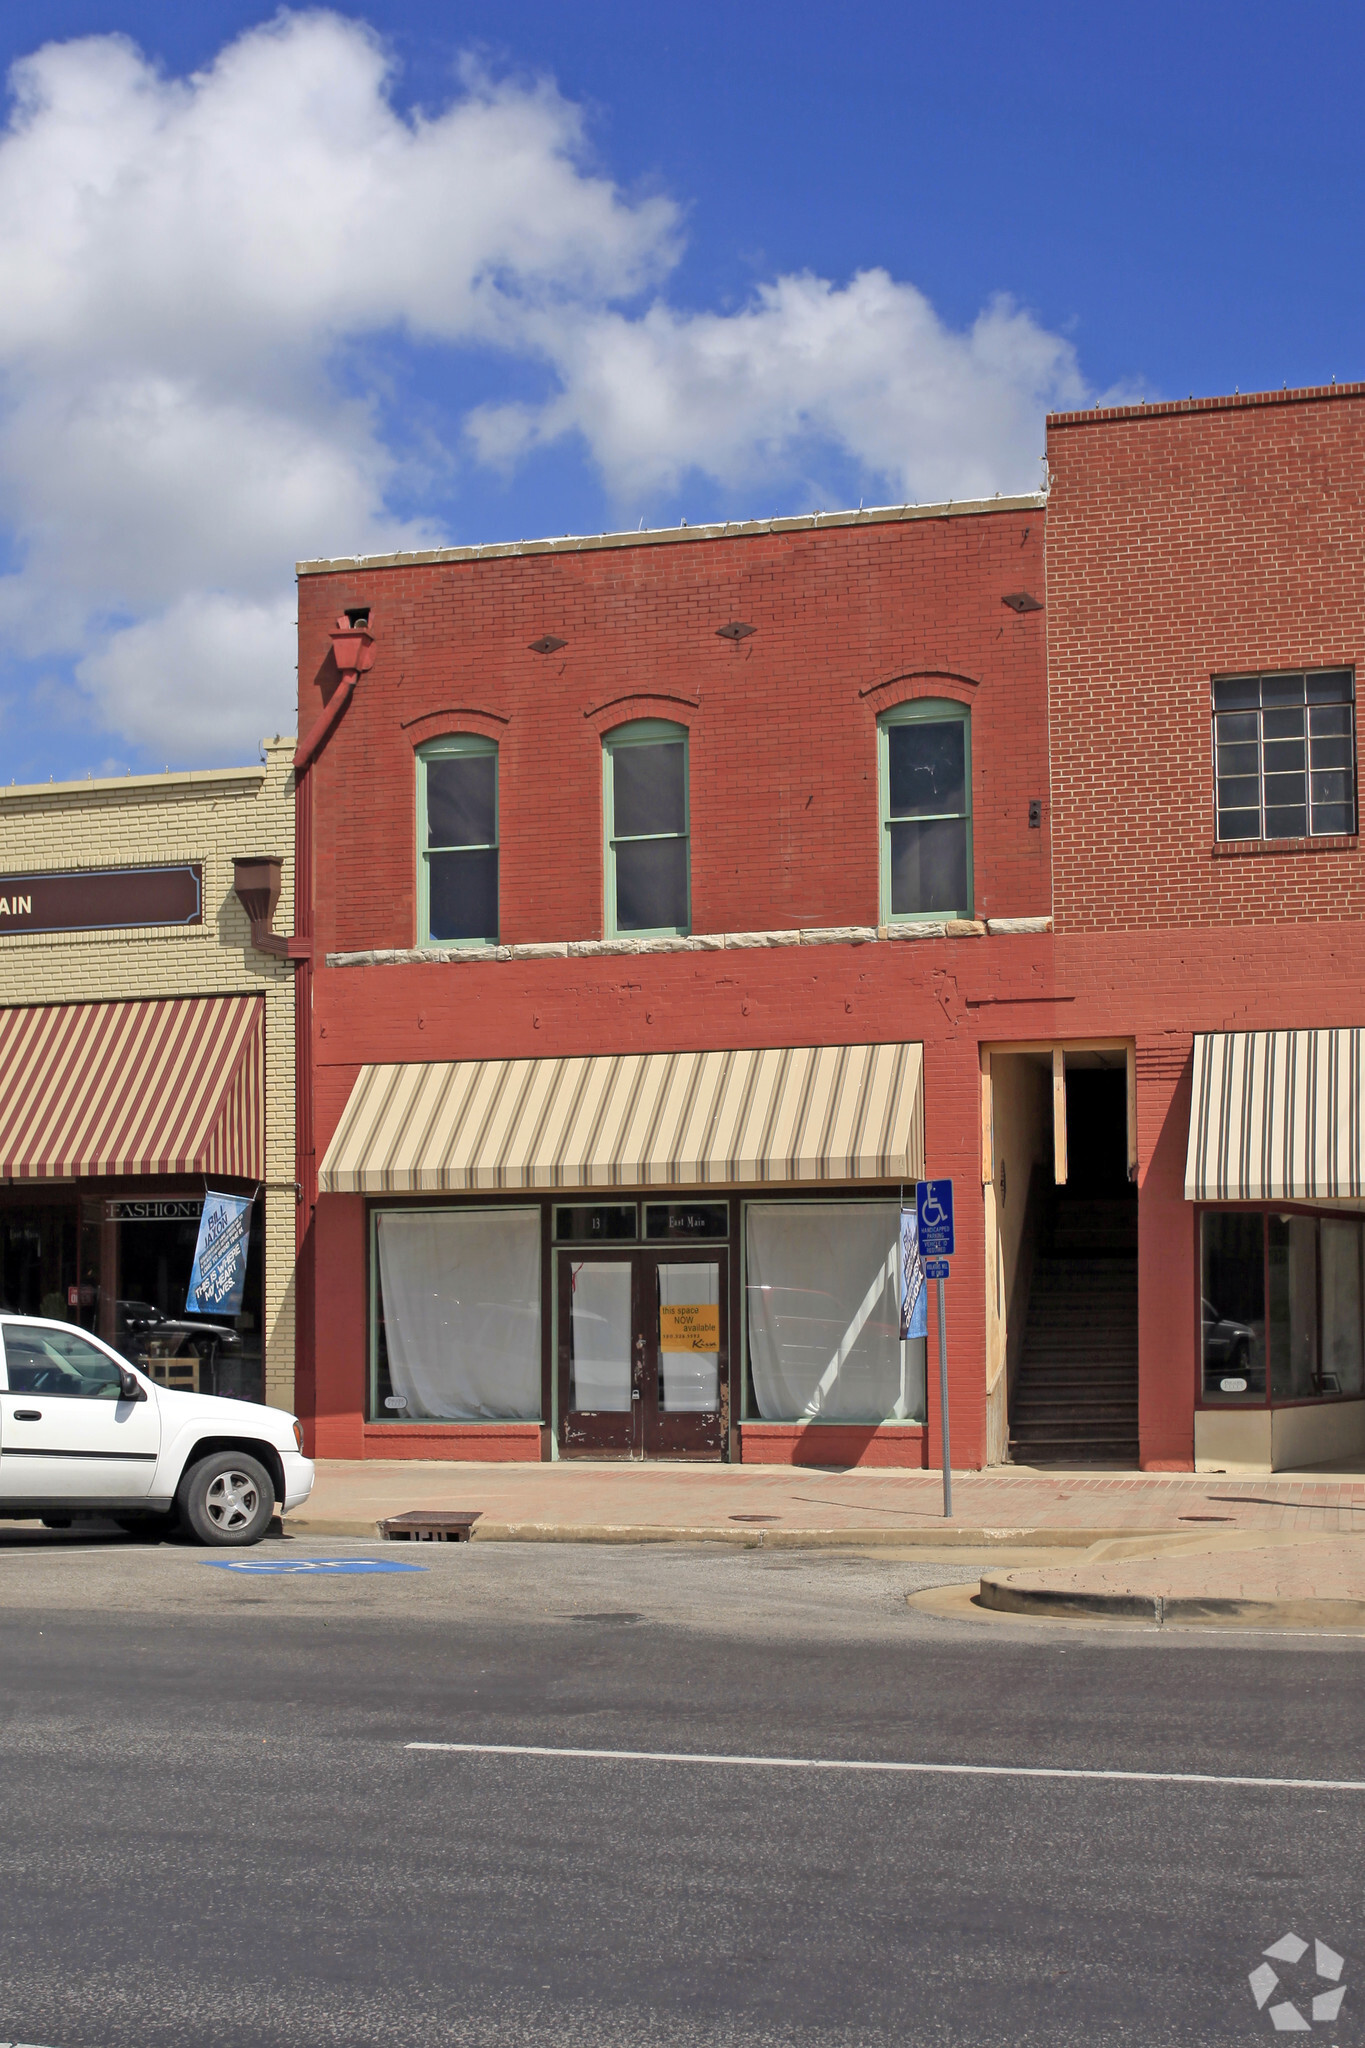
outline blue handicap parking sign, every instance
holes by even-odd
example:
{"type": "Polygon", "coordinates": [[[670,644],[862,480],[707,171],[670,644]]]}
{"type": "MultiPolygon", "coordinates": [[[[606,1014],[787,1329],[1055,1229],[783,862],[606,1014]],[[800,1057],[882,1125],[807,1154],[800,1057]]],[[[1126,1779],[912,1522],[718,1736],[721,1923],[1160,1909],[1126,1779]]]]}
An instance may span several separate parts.
{"type": "Polygon", "coordinates": [[[924,1263],[925,1275],[927,1279],[944,1280],[950,1277],[950,1267],[947,1259],[926,1259],[924,1263]]]}
{"type": "Polygon", "coordinates": [[[216,1567],[253,1575],[301,1575],[326,1576],[346,1574],[401,1573],[426,1571],[429,1567],[397,1560],[366,1558],[350,1558],[301,1560],[268,1558],[261,1560],[250,1559],[246,1560],[215,1558],[204,1561],[216,1567]]]}
{"type": "Polygon", "coordinates": [[[920,1250],[923,1257],[946,1258],[954,1253],[953,1186],[951,1179],[920,1181],[916,1187],[920,1250]]]}

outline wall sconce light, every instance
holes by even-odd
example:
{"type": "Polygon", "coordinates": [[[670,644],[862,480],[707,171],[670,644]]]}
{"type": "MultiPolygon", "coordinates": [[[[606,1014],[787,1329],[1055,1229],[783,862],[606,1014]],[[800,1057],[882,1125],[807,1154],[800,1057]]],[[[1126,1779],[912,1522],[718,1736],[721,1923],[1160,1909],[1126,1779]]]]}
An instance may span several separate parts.
{"type": "Polygon", "coordinates": [[[529,644],[530,650],[544,656],[559,650],[567,645],[567,641],[563,638],[547,633],[529,644]]]}
{"type": "Polygon", "coordinates": [[[1021,615],[1038,611],[1043,608],[1041,601],[1029,593],[1023,591],[1004,595],[1001,601],[1017,614],[1021,615]]]}
{"type": "Polygon", "coordinates": [[[757,629],[751,624],[738,621],[732,621],[716,629],[718,636],[736,643],[755,633],[757,629]]]}

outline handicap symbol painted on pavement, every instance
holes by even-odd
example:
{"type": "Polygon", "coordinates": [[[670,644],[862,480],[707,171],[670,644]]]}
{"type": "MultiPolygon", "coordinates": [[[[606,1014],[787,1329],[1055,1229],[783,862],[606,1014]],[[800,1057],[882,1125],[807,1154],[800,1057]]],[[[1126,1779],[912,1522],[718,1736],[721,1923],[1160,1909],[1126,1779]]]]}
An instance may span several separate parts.
{"type": "Polygon", "coordinates": [[[324,1575],[422,1572],[428,1570],[428,1566],[388,1559],[354,1558],[304,1560],[240,1560],[213,1558],[203,1562],[216,1567],[254,1575],[282,1575],[301,1574],[324,1575]]]}

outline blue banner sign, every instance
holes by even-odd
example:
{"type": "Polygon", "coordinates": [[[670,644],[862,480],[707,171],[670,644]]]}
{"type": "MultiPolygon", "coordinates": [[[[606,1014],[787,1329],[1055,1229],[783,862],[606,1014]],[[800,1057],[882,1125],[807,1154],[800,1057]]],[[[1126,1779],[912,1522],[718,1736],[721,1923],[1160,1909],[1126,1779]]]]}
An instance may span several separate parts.
{"type": "Polygon", "coordinates": [[[954,1253],[953,1185],[950,1179],[917,1182],[916,1193],[920,1249],[924,1257],[949,1257],[954,1253]]]}
{"type": "Polygon", "coordinates": [[[251,1214],[254,1197],[210,1191],[205,1196],[186,1303],[187,1313],[236,1316],[241,1310],[247,1266],[251,1214]]]}
{"type": "Polygon", "coordinates": [[[900,1333],[902,1340],[927,1336],[927,1297],[923,1263],[920,1257],[916,1209],[903,1207],[900,1218],[900,1333]]]}

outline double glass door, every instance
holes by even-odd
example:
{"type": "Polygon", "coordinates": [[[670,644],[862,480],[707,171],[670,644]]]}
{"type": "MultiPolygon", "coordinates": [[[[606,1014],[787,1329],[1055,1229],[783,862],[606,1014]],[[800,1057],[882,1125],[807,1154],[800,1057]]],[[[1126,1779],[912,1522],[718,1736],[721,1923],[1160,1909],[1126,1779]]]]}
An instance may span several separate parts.
{"type": "Polygon", "coordinates": [[[567,1452],[594,1452],[642,1458],[653,1456],[720,1456],[723,1442],[723,1394],[728,1370],[727,1255],[723,1250],[691,1251],[673,1247],[658,1250],[557,1252],[560,1446],[567,1452]]]}

